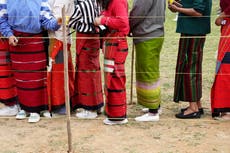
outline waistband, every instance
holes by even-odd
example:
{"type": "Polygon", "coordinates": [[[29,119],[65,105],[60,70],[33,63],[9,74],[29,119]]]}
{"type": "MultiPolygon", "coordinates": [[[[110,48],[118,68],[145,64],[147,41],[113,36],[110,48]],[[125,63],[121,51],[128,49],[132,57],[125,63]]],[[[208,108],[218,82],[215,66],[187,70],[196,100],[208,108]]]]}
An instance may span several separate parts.
{"type": "Polygon", "coordinates": [[[40,37],[44,35],[44,32],[33,34],[35,33],[28,33],[16,31],[14,30],[13,32],[15,36],[20,37],[40,37]]]}

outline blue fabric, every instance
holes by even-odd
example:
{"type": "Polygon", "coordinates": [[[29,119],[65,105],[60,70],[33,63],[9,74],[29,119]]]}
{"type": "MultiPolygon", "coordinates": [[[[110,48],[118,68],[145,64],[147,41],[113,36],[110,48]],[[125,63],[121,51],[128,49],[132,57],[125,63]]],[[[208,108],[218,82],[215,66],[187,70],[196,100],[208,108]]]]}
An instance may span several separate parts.
{"type": "Polygon", "coordinates": [[[12,29],[13,30],[14,30],[27,33],[39,33],[44,29],[42,28],[49,30],[56,30],[60,27],[57,23],[56,19],[52,16],[47,0],[6,0],[4,5],[4,3],[0,3],[0,32],[6,37],[13,35],[12,29]]]}
{"type": "Polygon", "coordinates": [[[219,61],[217,61],[216,66],[216,72],[215,70],[216,74],[217,74],[220,68],[221,62],[219,61]]]}

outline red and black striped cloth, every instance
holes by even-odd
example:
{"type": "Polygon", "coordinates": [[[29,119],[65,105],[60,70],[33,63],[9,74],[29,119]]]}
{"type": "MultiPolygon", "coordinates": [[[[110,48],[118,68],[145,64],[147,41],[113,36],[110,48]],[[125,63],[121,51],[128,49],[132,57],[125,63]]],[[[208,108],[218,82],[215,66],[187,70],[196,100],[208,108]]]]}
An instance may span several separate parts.
{"type": "Polygon", "coordinates": [[[113,32],[109,34],[108,34],[107,38],[104,43],[104,55],[105,53],[104,60],[104,67],[105,87],[106,105],[105,109],[107,115],[110,120],[122,120],[127,117],[127,112],[126,91],[126,85],[125,64],[126,58],[128,54],[128,46],[126,38],[118,32],[113,32]]]}
{"type": "Polygon", "coordinates": [[[95,111],[99,109],[103,106],[103,95],[102,91],[101,72],[99,60],[99,47],[100,49],[99,35],[97,34],[91,34],[77,33],[76,48],[76,69],[75,78],[74,95],[72,98],[72,105],[73,109],[82,108],[86,109],[87,110],[95,111]]]}
{"type": "Polygon", "coordinates": [[[199,102],[202,96],[202,69],[203,49],[205,41],[205,36],[198,36],[183,34],[181,34],[181,37],[179,43],[179,48],[177,60],[175,79],[174,94],[174,101],[177,102],[181,101],[192,102],[199,102]]]}
{"type": "MultiPolygon", "coordinates": [[[[63,42],[59,40],[55,39],[50,39],[49,48],[49,57],[50,57],[54,60],[52,63],[52,67],[51,71],[47,73],[48,90],[49,108],[50,111],[54,111],[64,106],[65,106],[65,101],[64,82],[64,66],[63,47],[63,42]]],[[[68,44],[68,66],[69,86],[69,92],[71,98],[73,96],[74,84],[74,70],[70,48],[70,44],[68,44]]]]}
{"type": "Polygon", "coordinates": [[[5,39],[1,39],[0,37],[0,102],[1,102],[8,106],[12,106],[12,105],[16,104],[17,98],[17,94],[16,89],[15,82],[12,70],[10,58],[9,52],[9,48],[8,41],[5,39]]]}
{"type": "Polygon", "coordinates": [[[20,105],[22,109],[28,112],[39,112],[47,109],[47,75],[46,71],[47,59],[47,47],[45,46],[45,42],[43,38],[43,34],[33,34],[25,33],[14,31],[14,35],[18,38],[18,42],[17,46],[10,46],[10,55],[12,62],[12,66],[14,73],[18,95],[20,105]]]}

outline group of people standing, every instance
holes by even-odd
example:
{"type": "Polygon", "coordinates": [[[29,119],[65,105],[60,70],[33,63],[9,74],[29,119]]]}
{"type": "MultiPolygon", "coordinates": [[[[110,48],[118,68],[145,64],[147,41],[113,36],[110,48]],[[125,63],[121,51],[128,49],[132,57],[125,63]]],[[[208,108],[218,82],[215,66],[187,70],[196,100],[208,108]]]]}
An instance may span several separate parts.
{"type": "MultiPolygon", "coordinates": [[[[64,75],[61,8],[65,5],[66,9],[66,15],[70,16],[68,34],[71,28],[76,32],[75,69],[73,65],[71,53],[71,36],[68,37],[68,56],[70,103],[72,111],[82,107],[82,111],[76,113],[76,117],[86,119],[96,118],[104,105],[106,117],[103,122],[108,125],[128,123],[127,114],[125,62],[128,52],[127,36],[132,34],[136,52],[136,90],[138,103],[144,107],[145,114],[134,119],[138,121],[158,121],[161,110],[160,66],[160,54],[164,39],[164,27],[166,2],[162,0],[139,0],[134,0],[133,7],[129,14],[127,0],[75,0],[40,0],[36,1],[0,0],[0,30],[2,37],[0,41],[0,101],[6,105],[0,109],[0,116],[14,116],[18,119],[25,119],[29,113],[28,122],[39,122],[41,112],[46,116],[50,117],[52,113],[65,114],[64,75]],[[104,55],[104,99],[103,92],[100,63],[100,47],[104,55]],[[21,109],[17,108],[18,103],[21,109]]],[[[175,117],[183,119],[198,118],[204,113],[201,105],[202,89],[202,59],[206,33],[210,33],[210,17],[212,0],[181,0],[179,4],[175,1],[167,5],[172,12],[178,12],[177,32],[181,33],[176,70],[174,97],[174,102],[185,101],[189,102],[189,106],[181,110],[175,117]]],[[[230,103],[226,101],[229,90],[221,91],[227,89],[226,85],[229,75],[219,75],[219,73],[227,73],[229,42],[229,37],[222,37],[220,43],[217,66],[217,73],[212,90],[212,115],[229,119],[230,103]]],[[[221,0],[222,13],[215,22],[222,27],[222,36],[229,36],[229,17],[230,4],[228,0],[221,0]]]]}

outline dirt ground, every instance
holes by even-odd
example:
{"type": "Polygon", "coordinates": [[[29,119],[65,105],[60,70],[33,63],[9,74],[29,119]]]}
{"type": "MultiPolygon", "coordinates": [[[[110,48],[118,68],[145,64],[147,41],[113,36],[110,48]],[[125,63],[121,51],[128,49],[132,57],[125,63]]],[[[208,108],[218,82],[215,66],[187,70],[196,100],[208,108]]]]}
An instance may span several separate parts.
{"type": "MultiPolygon", "coordinates": [[[[151,122],[139,123],[134,120],[134,117],[141,114],[140,110],[141,108],[137,105],[129,105],[128,107],[129,123],[125,125],[119,125],[111,126],[105,125],[101,122],[105,117],[101,114],[97,119],[91,120],[80,120],[73,116],[71,118],[72,144],[73,152],[76,153],[195,153],[230,153],[230,122],[226,121],[217,121],[212,119],[208,108],[205,109],[205,114],[201,119],[193,120],[180,120],[175,118],[174,115],[182,105],[178,105],[171,103],[164,103],[162,106],[163,112],[159,122],[151,122]]],[[[0,118],[0,123],[1,127],[0,134],[0,153],[64,153],[68,151],[68,146],[66,124],[66,118],[63,116],[59,116],[51,119],[42,118],[40,122],[35,124],[30,124],[25,120],[18,121],[13,117],[8,118],[4,117],[0,118]]]]}

